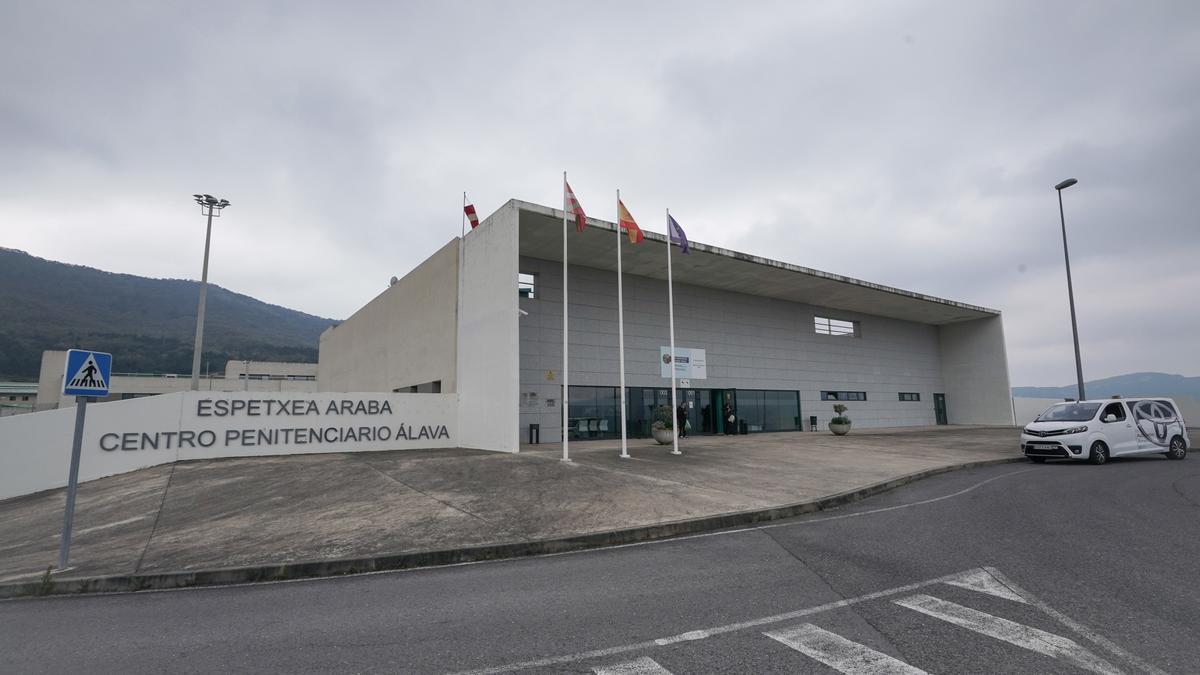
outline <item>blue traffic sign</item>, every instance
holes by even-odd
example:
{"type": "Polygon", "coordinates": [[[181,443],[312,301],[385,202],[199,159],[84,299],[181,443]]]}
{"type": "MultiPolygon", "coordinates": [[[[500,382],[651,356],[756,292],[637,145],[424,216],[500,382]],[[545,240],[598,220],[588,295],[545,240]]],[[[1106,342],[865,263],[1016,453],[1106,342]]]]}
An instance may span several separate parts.
{"type": "Polygon", "coordinates": [[[109,390],[112,356],[108,353],[71,349],[67,354],[62,393],[68,396],[106,396],[109,390]]]}

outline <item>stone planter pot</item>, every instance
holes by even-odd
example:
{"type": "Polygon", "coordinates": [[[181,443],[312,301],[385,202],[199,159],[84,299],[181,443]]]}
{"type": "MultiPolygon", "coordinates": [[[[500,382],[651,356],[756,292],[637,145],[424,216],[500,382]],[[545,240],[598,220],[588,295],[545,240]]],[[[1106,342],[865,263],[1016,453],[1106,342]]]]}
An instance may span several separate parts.
{"type": "Polygon", "coordinates": [[[660,444],[663,445],[668,445],[673,444],[673,431],[670,429],[663,429],[651,428],[652,437],[660,444]]]}
{"type": "Polygon", "coordinates": [[[851,425],[850,423],[840,424],[836,424],[831,421],[828,425],[829,430],[834,434],[839,436],[846,435],[850,431],[851,425]]]}

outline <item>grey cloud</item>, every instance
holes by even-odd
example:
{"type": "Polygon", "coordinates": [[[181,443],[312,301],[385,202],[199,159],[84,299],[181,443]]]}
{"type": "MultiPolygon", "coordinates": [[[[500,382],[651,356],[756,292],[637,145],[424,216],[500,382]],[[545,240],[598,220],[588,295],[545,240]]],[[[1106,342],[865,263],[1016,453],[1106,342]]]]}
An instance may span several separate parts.
{"type": "Polygon", "coordinates": [[[1004,310],[1014,384],[1063,384],[1074,377],[1053,183],[1072,175],[1081,181],[1065,195],[1088,373],[1108,374],[1153,368],[1200,373],[1200,358],[1185,339],[1200,326],[1194,261],[1200,252],[1189,196],[1200,181],[1199,7],[1193,3],[979,3],[833,4],[623,3],[464,3],[354,4],[337,10],[322,3],[106,4],[103,9],[48,3],[7,7],[0,35],[0,153],[0,217],[4,244],[56,259],[142,274],[196,277],[203,231],[187,197],[199,189],[234,201],[215,240],[213,281],[276,303],[323,315],[346,316],[458,232],[463,188],[484,215],[512,196],[557,206],[559,172],[566,168],[589,213],[611,220],[615,187],[646,228],[660,230],[661,209],[670,205],[694,239],[1004,310]],[[1121,281],[1121,301],[1093,298],[1094,287],[1121,281]],[[1168,293],[1171,311],[1130,301],[1168,293]]]}

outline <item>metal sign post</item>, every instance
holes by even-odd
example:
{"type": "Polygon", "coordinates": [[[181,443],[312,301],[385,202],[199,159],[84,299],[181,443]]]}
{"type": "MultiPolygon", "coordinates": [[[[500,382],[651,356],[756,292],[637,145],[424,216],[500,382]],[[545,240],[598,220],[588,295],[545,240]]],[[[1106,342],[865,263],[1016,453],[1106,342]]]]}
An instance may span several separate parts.
{"type": "Polygon", "coordinates": [[[76,395],[76,414],[69,473],[68,488],[58,566],[59,571],[66,569],[69,559],[71,536],[81,454],[82,442],[87,403],[92,396],[106,396],[109,390],[112,356],[106,353],[83,350],[68,350],[62,390],[63,395],[76,395]]]}
{"type": "Polygon", "coordinates": [[[75,425],[69,474],[68,489],[61,540],[58,569],[65,569],[68,565],[74,509],[76,497],[83,431],[88,397],[84,396],[77,396],[75,425]]]}

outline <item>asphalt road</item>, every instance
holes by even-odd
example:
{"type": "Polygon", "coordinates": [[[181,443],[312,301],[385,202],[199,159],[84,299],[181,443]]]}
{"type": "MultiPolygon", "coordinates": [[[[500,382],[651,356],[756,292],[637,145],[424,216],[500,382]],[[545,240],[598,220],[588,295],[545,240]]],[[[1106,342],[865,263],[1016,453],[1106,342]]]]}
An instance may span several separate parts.
{"type": "Polygon", "coordinates": [[[1114,461],[1107,466],[1010,464],[938,476],[849,507],[764,527],[619,548],[522,560],[304,582],[106,596],[18,600],[0,603],[0,672],[71,672],[220,671],[734,673],[1196,672],[1200,667],[1200,458],[1176,462],[1157,458],[1114,461]]]}

